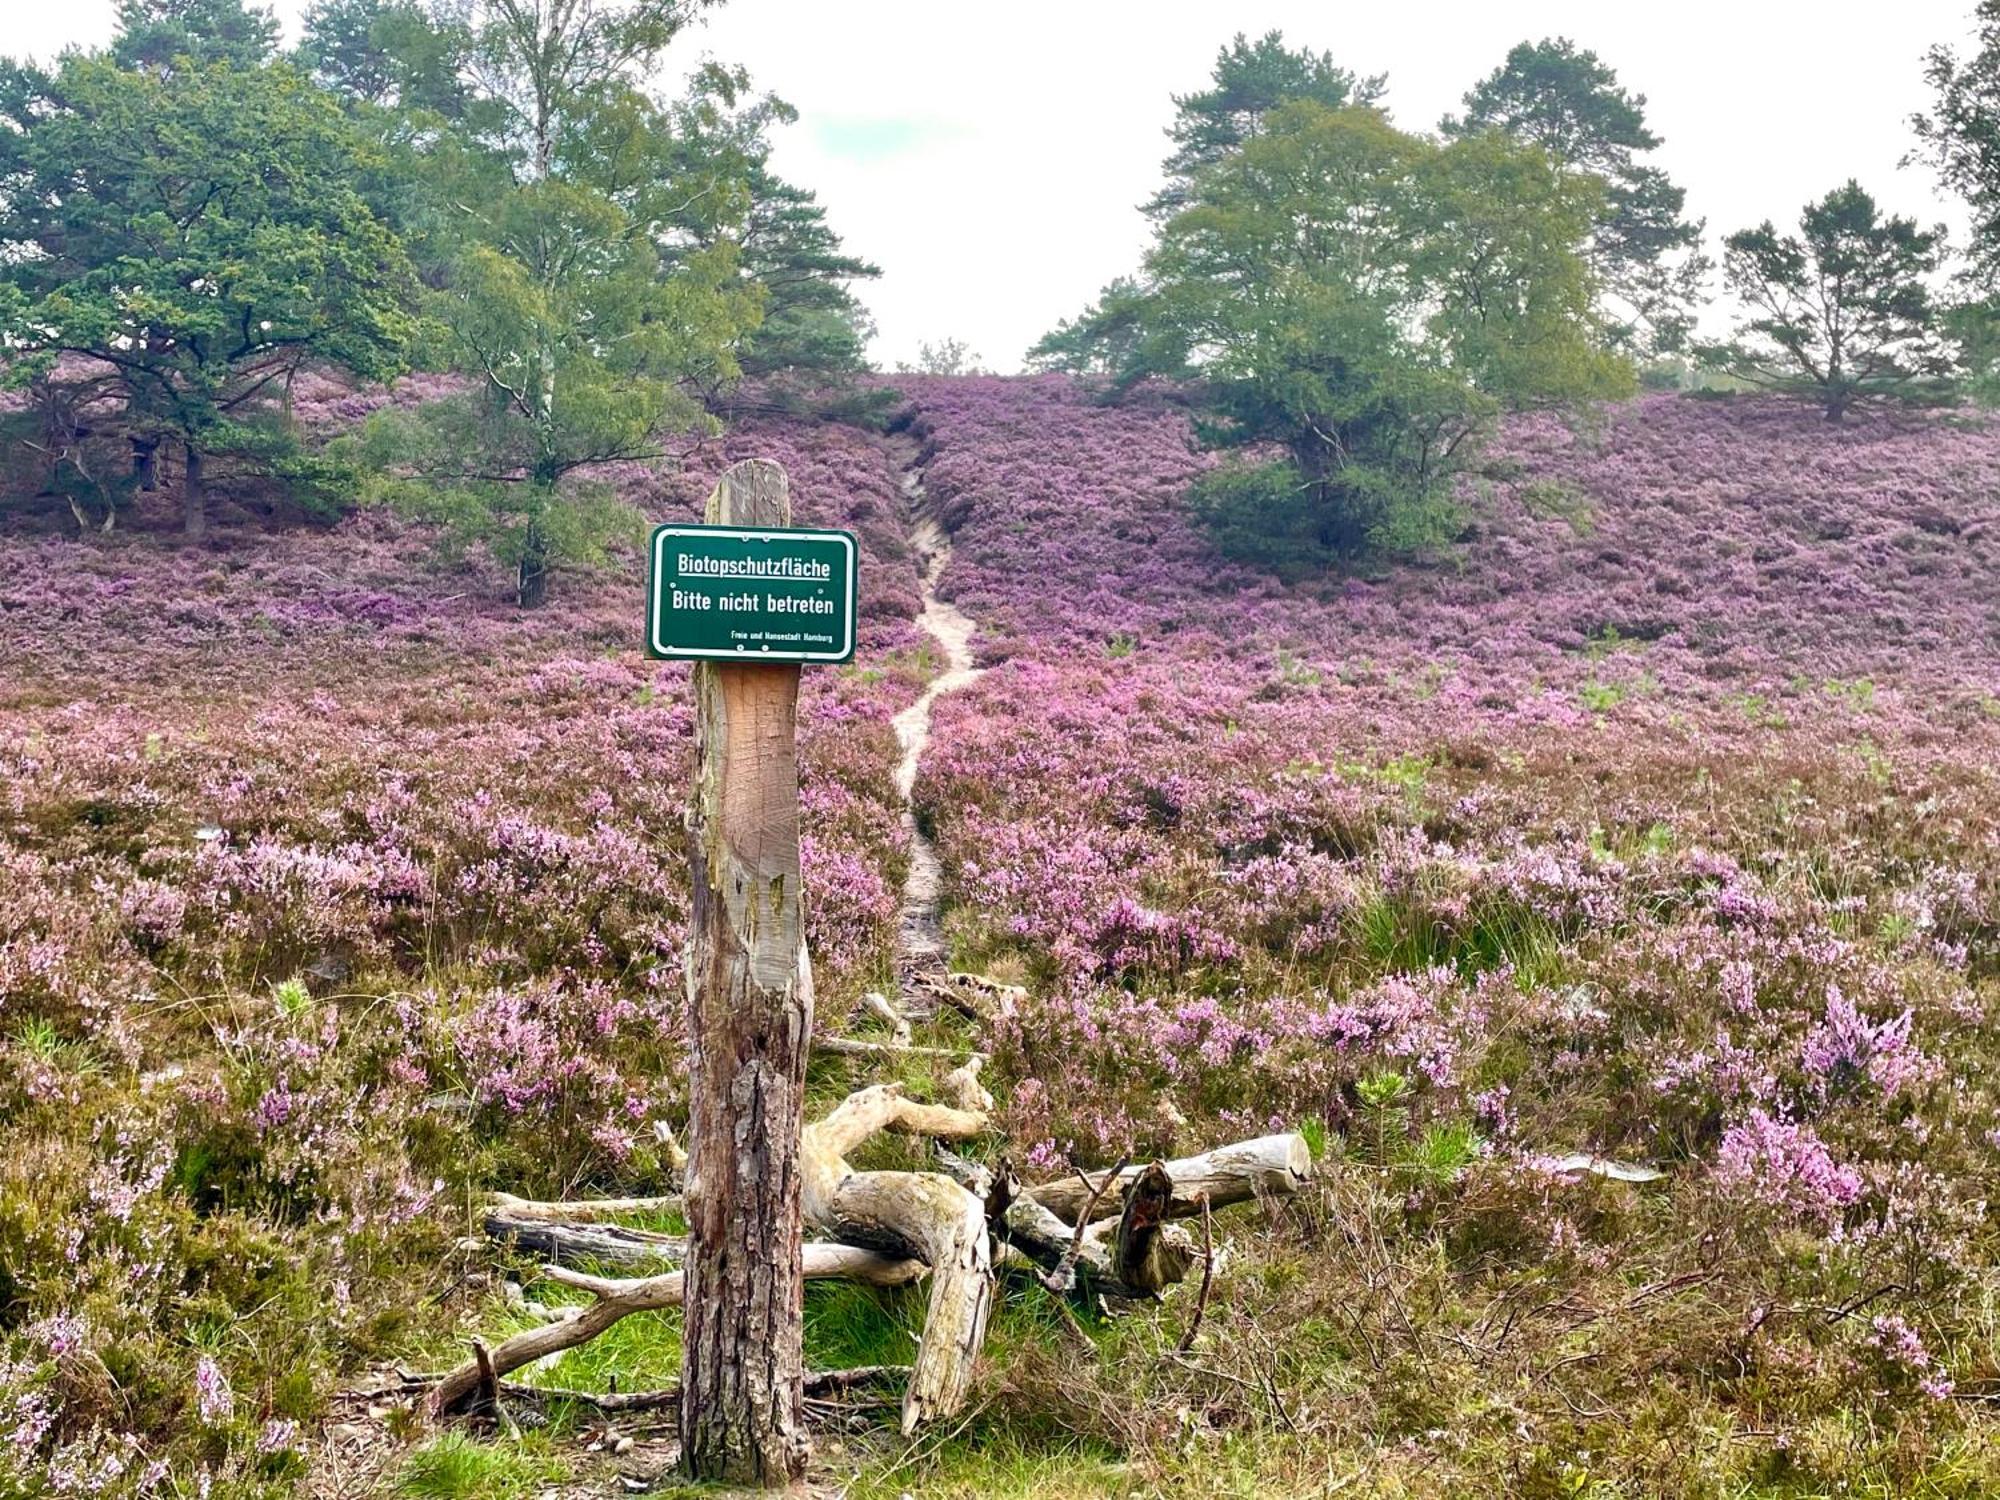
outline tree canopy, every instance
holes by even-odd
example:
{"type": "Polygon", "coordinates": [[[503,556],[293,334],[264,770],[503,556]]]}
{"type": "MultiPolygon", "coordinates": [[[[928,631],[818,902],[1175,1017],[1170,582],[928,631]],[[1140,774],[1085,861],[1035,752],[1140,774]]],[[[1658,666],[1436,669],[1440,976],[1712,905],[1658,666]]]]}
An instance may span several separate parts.
{"type": "Polygon", "coordinates": [[[1645,96],[1631,94],[1598,56],[1563,37],[1515,45],[1501,66],[1465,95],[1466,114],[1444,119],[1445,134],[1460,138],[1493,128],[1544,148],[1565,170],[1593,175],[1605,184],[1605,196],[1590,243],[1590,254],[1606,294],[1608,315],[1622,342],[1661,353],[1684,347],[1711,262],[1700,252],[1703,223],[1684,218],[1685,193],[1658,168],[1639,160],[1662,143],[1645,122],[1645,96]]]}
{"type": "Polygon", "coordinates": [[[482,540],[515,569],[520,603],[543,600],[552,561],[593,557],[613,538],[636,530],[636,517],[614,505],[592,472],[609,463],[660,458],[713,426],[700,397],[741,377],[740,346],[760,321],[766,292],[743,274],[739,232],[749,198],[742,156],[689,140],[687,115],[645,94],[642,77],[692,10],[679,4],[492,0],[458,28],[414,27],[400,6],[349,2],[318,13],[307,41],[324,66],[394,100],[415,80],[431,103],[402,109],[363,98],[356,103],[406,156],[410,181],[395,210],[421,252],[433,358],[472,377],[475,389],[415,414],[379,413],[362,448],[386,471],[385,489],[419,511],[446,519],[457,536],[482,540]]]}
{"type": "Polygon", "coordinates": [[[1507,407],[1612,395],[1629,386],[1629,367],[1605,348],[1593,308],[1596,285],[1583,251],[1602,197],[1594,181],[1560,171],[1544,152],[1490,132],[1447,144],[1397,130],[1377,109],[1293,99],[1267,112],[1256,135],[1194,176],[1187,204],[1163,223],[1139,277],[1115,287],[1091,314],[1100,329],[1115,327],[1118,384],[1159,376],[1194,382],[1204,397],[1203,434],[1226,447],[1277,445],[1289,456],[1281,465],[1222,471],[1197,495],[1232,546],[1261,555],[1317,558],[1434,541],[1448,525],[1449,489],[1494,414],[1507,407]]]}
{"type": "Polygon", "coordinates": [[[246,423],[307,360],[337,366],[369,379],[386,379],[400,369],[412,334],[410,269],[394,237],[353,188],[366,154],[338,109],[297,71],[280,63],[246,68],[221,59],[195,68],[133,70],[107,57],[71,53],[54,71],[0,64],[0,220],[0,279],[19,380],[62,355],[81,356],[115,370],[135,442],[178,439],[187,464],[186,529],[197,534],[206,525],[200,466],[205,456],[242,440],[246,423]]]}
{"type": "Polygon", "coordinates": [[[185,61],[199,68],[221,62],[240,67],[256,67],[274,58],[279,43],[279,24],[270,9],[246,5],[243,0],[118,0],[118,26],[109,54],[121,66],[161,71],[185,61]]]}
{"type": "Polygon", "coordinates": [[[1161,166],[1167,183],[1146,208],[1155,219],[1165,218],[1186,204],[1195,174],[1231,155],[1259,132],[1268,113],[1289,100],[1310,100],[1333,109],[1349,103],[1378,104],[1386,88],[1386,75],[1363,78],[1335,64],[1330,53],[1288,48],[1280,31],[1270,31],[1253,42],[1242,32],[1218,52],[1209,88],[1174,98],[1175,118],[1166,131],[1174,147],[1161,166]]]}
{"type": "Polygon", "coordinates": [[[1738,377],[1762,387],[1803,392],[1822,402],[1828,421],[1841,421],[1857,401],[1880,396],[1908,398],[1939,395],[1954,365],[1940,332],[1931,283],[1947,254],[1944,227],[1925,228],[1907,217],[1883,215],[1872,197],[1852,180],[1802,210],[1799,234],[1780,234],[1770,221],[1727,237],[1724,267],[1728,286],[1750,309],[1733,343],[1712,351],[1738,377]]]}

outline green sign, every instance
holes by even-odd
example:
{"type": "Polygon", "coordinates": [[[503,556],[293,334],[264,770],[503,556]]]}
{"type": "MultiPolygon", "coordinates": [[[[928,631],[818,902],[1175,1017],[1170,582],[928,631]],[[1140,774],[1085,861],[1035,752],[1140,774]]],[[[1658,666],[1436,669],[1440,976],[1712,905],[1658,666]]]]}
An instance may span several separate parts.
{"type": "Polygon", "coordinates": [[[767,529],[678,524],[658,527],[652,537],[648,650],[655,657],[745,661],[842,662],[852,659],[855,633],[856,545],[848,532],[789,528],[767,529]]]}

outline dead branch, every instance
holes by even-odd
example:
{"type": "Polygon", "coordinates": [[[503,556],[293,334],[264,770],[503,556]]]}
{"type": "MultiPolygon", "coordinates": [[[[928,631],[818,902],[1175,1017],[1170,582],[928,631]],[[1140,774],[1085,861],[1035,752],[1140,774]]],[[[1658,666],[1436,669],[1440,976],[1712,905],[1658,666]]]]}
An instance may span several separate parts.
{"type": "Polygon", "coordinates": [[[1176,1354],[1185,1355],[1191,1350],[1202,1323],[1210,1293],[1214,1267],[1214,1254],[1212,1214],[1204,1198],[1202,1210],[1203,1246],[1203,1271],[1191,1320],[1176,1345],[1176,1354]]]}
{"type": "Polygon", "coordinates": [[[959,1067],[946,1075],[941,1085],[944,1092],[957,1108],[971,1112],[990,1112],[995,1106],[995,1099],[980,1083],[979,1078],[987,1060],[985,1054],[975,1053],[959,1067]]]}
{"type": "Polygon", "coordinates": [[[910,977],[911,987],[934,1001],[947,1005],[976,1021],[990,1021],[1012,1017],[1028,999],[1027,990],[981,975],[955,971],[945,975],[919,974],[910,977]]]}
{"type": "MultiPolygon", "coordinates": [[[[1204,1216],[1203,1281],[1188,1341],[1202,1319],[1215,1256],[1208,1209],[1269,1193],[1293,1193],[1311,1176],[1311,1156],[1301,1136],[1270,1136],[1176,1161],[1089,1175],[1023,1191],[1005,1161],[996,1172],[939,1148],[940,1171],[855,1171],[846,1158],[884,1130],[956,1143],[988,1131],[990,1097],[977,1081],[983,1057],[976,1055],[945,1081],[955,1105],[912,1101],[897,1084],[860,1089],[802,1132],[802,1213],[807,1224],[832,1238],[803,1246],[803,1275],[892,1287],[931,1273],[930,1305],[901,1405],[903,1431],[963,1409],[991,1309],[996,1264],[1025,1264],[1052,1290],[1134,1299],[1153,1298],[1192,1268],[1194,1247],[1167,1219],[1193,1214],[1204,1216]],[[1116,1190],[1123,1200],[1116,1218],[1099,1218],[1096,1210],[1116,1190]]],[[[487,1390],[514,1369],[590,1340],[628,1315],[682,1305],[686,1287],[680,1270],[636,1278],[604,1277],[565,1267],[564,1259],[629,1264],[684,1252],[681,1237],[598,1222],[621,1214],[654,1213],[680,1207],[674,1196],[554,1204],[499,1194],[487,1218],[488,1231],[552,1257],[545,1278],[588,1293],[592,1300],[486,1350],[487,1390]]],[[[424,1382],[429,1412],[460,1410],[482,1388],[479,1359],[424,1382]]]]}
{"type": "Polygon", "coordinates": [[[847,1243],[922,1257],[932,1268],[931,1299],[903,1404],[902,1427],[906,1435],[927,1418],[955,1413],[963,1406],[977,1354],[982,1346],[993,1293],[991,1242],[986,1229],[984,1201],[944,1174],[932,1172],[855,1172],[844,1158],[875,1133],[887,1130],[951,1140],[971,1139],[989,1129],[986,1113],[910,1101],[896,1085],[878,1085],[852,1094],[823,1119],[805,1129],[802,1149],[803,1209],[807,1222],[847,1243]]]}
{"type": "Polygon", "coordinates": [[[614,1198],[568,1201],[545,1201],[525,1199],[496,1191],[488,1201],[498,1215],[516,1220],[574,1224],[595,1222],[627,1216],[682,1211],[683,1201],[679,1194],[632,1198],[614,1198]]]}
{"type": "Polygon", "coordinates": [[[686,1237],[617,1225],[571,1224],[493,1212],[485,1217],[483,1229],[489,1239],[511,1242],[520,1252],[567,1266],[595,1263],[629,1267],[663,1261],[678,1262],[686,1253],[686,1237]]]}
{"type": "MultiPolygon", "coordinates": [[[[1311,1148],[1300,1134],[1282,1134],[1236,1143],[1197,1156],[1166,1162],[1163,1169],[1172,1182],[1172,1196],[1166,1210],[1168,1217],[1189,1217],[1199,1214],[1204,1197],[1215,1208],[1253,1199],[1261,1194],[1286,1195],[1297,1192],[1312,1176],[1311,1148]]],[[[1069,1224],[1083,1211],[1094,1184],[1074,1179],[1064,1179],[1029,1189],[1029,1194],[1069,1224]]],[[[1120,1175],[1128,1182],[1144,1169],[1126,1168],[1120,1175]]]]}
{"type": "Polygon", "coordinates": [[[910,1020],[886,995],[878,991],[868,991],[863,996],[863,1005],[887,1023],[891,1031],[891,1044],[908,1047],[912,1040],[912,1028],[910,1020]]]}
{"type": "MultiPolygon", "coordinates": [[[[1086,1234],[1097,1206],[1104,1193],[1124,1169],[1126,1162],[1122,1157],[1119,1164],[1092,1189],[1082,1211],[1078,1216],[1070,1242],[1053,1269],[1043,1280],[1048,1289],[1060,1295],[1069,1292],[1075,1284],[1075,1268],[1083,1247],[1086,1234]]],[[[1081,1170],[1076,1174],[1082,1179],[1081,1170]]]]}
{"type": "MultiPolygon", "coordinates": [[[[550,1280],[591,1293],[595,1300],[565,1318],[509,1337],[490,1349],[489,1360],[494,1376],[503,1376],[534,1361],[589,1341],[628,1315],[680,1306],[684,1296],[684,1278],[680,1270],[640,1279],[599,1278],[558,1266],[547,1266],[543,1274],[550,1280]]],[[[803,1273],[807,1279],[849,1279],[880,1286],[901,1285],[925,1274],[922,1262],[885,1256],[853,1245],[810,1243],[803,1247],[803,1273]]],[[[481,1368],[475,1359],[437,1378],[427,1397],[427,1409],[434,1414],[458,1410],[477,1387],[481,1368]]]]}

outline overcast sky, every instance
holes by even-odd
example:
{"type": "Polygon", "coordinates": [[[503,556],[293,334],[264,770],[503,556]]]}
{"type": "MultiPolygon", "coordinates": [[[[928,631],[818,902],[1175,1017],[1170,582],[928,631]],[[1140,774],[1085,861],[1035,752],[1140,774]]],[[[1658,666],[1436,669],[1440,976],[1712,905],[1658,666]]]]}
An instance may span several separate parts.
{"type": "MultiPolygon", "coordinates": [[[[880,327],[873,354],[885,366],[913,357],[921,341],[959,337],[996,369],[1015,370],[1027,345],[1139,259],[1147,236],[1136,206],[1156,185],[1172,93],[1198,89],[1230,34],[1280,28],[1292,44],[1327,49],[1356,72],[1389,74],[1388,106],[1404,128],[1429,128],[1520,39],[1562,34],[1596,51],[1648,104],[1650,124],[1666,141],[1657,156],[1716,236],[1770,216],[1785,222],[1807,200],[1853,176],[1896,211],[1962,224],[1923,169],[1897,166],[1911,143],[1906,117],[1925,102],[1920,59],[1930,44],[1967,38],[1973,0],[1908,0],[1867,10],[1803,0],[1681,0],[1671,5],[1584,0],[1405,0],[1388,6],[1276,0],[1016,0],[995,7],[956,0],[732,0],[681,42],[683,69],[704,54],[738,64],[800,108],[802,121],[781,136],[773,163],[782,174],[818,192],[851,249],[883,267],[882,279],[862,289],[880,327]]],[[[0,0],[0,49],[46,56],[68,43],[96,44],[110,35],[113,0],[0,0]]],[[[278,0],[292,33],[303,0],[278,0]]]]}

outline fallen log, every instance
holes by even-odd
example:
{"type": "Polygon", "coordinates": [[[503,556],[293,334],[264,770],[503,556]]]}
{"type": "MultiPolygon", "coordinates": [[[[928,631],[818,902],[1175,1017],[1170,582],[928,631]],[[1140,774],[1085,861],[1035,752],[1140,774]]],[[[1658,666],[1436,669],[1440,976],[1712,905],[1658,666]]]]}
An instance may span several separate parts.
{"type": "Polygon", "coordinates": [[[679,1194],[631,1198],[613,1198],[567,1201],[547,1201],[526,1199],[497,1191],[487,1200],[495,1211],[512,1219],[562,1223],[586,1223],[633,1215],[667,1212],[680,1213],[684,1201],[679,1194]]]}
{"type": "Polygon", "coordinates": [[[595,1264],[631,1267],[664,1261],[677,1262],[685,1256],[687,1237],[613,1224],[569,1224],[553,1219],[524,1218],[501,1212],[488,1212],[482,1228],[489,1239],[511,1242],[521,1251],[546,1261],[570,1267],[595,1264]]]}
{"type": "MultiPolygon", "coordinates": [[[[681,1306],[685,1295],[684,1275],[679,1270],[637,1280],[599,1277],[549,1265],[542,1270],[547,1279],[591,1293],[595,1300],[578,1308],[572,1316],[515,1334],[484,1352],[493,1377],[503,1376],[541,1358],[587,1342],[629,1315],[681,1306]]],[[[902,1285],[926,1274],[923,1262],[886,1256],[856,1246],[815,1242],[803,1246],[803,1274],[806,1279],[845,1279],[880,1286],[902,1285]]],[[[429,1382],[426,1408],[432,1415],[457,1410],[477,1391],[483,1374],[477,1358],[429,1382]]]]}
{"type": "MultiPolygon", "coordinates": [[[[1200,1215],[1204,1198],[1213,1209],[1250,1200],[1262,1194],[1287,1195],[1296,1192],[1312,1178],[1312,1155],[1304,1137],[1295,1133],[1268,1136],[1226,1146],[1200,1155],[1164,1163],[1164,1170],[1172,1184],[1172,1195],[1164,1210],[1168,1217],[1180,1218],[1200,1215]]],[[[1027,1193],[1065,1221],[1073,1224],[1098,1183],[1073,1177],[1029,1188],[1027,1193]]],[[[1131,1167],[1118,1174],[1121,1188],[1150,1168],[1131,1167]]]]}
{"type": "MultiPolygon", "coordinates": [[[[802,1211],[807,1224],[833,1238],[803,1246],[803,1275],[894,1287],[931,1274],[929,1308],[902,1402],[903,1431],[963,1408],[991,1310],[996,1263],[1023,1264],[1091,1295],[1146,1299],[1183,1278],[1194,1261],[1193,1246],[1169,1220],[1262,1195],[1293,1193],[1311,1177],[1311,1154],[1299,1135],[1270,1136],[1186,1158],[1021,1189],[1004,1163],[999,1174],[940,1149],[941,1171],[855,1171],[846,1158],[874,1134],[889,1131],[960,1142],[986,1133],[990,1124],[977,1055],[947,1081],[957,1106],[910,1100],[898,1084],[862,1088],[801,1133],[802,1211]],[[1095,1209],[1117,1193],[1118,1212],[1099,1218],[1095,1209]]],[[[589,1293],[594,1300],[484,1351],[485,1389],[523,1365],[588,1341],[630,1314],[681,1306],[687,1293],[681,1270],[632,1279],[585,1274],[557,1263],[543,1267],[545,1278],[589,1293]]],[[[567,1249],[620,1264],[620,1254],[655,1256],[675,1254],[679,1237],[595,1222],[618,1213],[653,1213],[678,1205],[673,1197],[550,1203],[496,1194],[488,1226],[520,1243],[538,1233],[559,1263],[567,1249]]],[[[482,1388],[481,1360],[428,1380],[428,1412],[460,1411],[482,1388]]]]}
{"type": "Polygon", "coordinates": [[[898,1085],[878,1085],[852,1094],[823,1119],[806,1128],[802,1145],[803,1209],[806,1222],[847,1243],[867,1246],[888,1255],[914,1254],[931,1267],[931,1297],[902,1408],[902,1429],[906,1435],[928,1418],[951,1414],[962,1408],[985,1332],[993,1295],[992,1255],[984,1200],[941,1172],[855,1172],[844,1158],[871,1136],[886,1130],[952,1140],[971,1139],[989,1129],[985,1112],[922,1104],[906,1098],[898,1085]]]}
{"type": "Polygon", "coordinates": [[[1067,1223],[1035,1198],[1021,1193],[1005,1161],[997,1174],[983,1165],[941,1150],[936,1156],[945,1171],[986,1202],[989,1230],[998,1244],[1013,1251],[1049,1290],[1060,1295],[1076,1290],[1086,1298],[1102,1296],[1134,1301],[1151,1299],[1179,1280],[1192,1262],[1192,1246],[1151,1228],[1136,1232],[1126,1226],[1136,1218],[1142,1226],[1157,1221],[1160,1212],[1154,1201],[1164,1189],[1154,1186],[1149,1197],[1138,1197],[1140,1186],[1155,1182],[1144,1173],[1127,1184],[1118,1214],[1081,1227],[1067,1223]]]}

